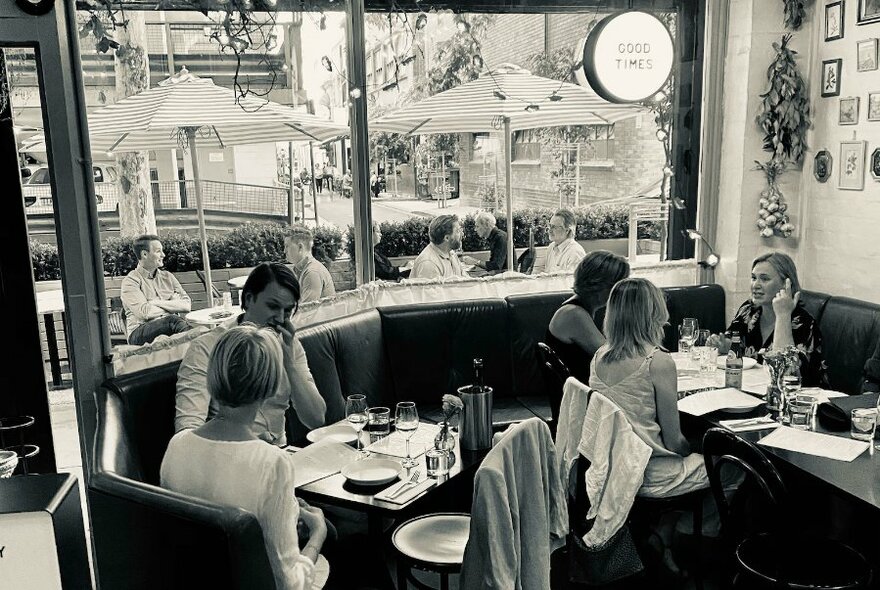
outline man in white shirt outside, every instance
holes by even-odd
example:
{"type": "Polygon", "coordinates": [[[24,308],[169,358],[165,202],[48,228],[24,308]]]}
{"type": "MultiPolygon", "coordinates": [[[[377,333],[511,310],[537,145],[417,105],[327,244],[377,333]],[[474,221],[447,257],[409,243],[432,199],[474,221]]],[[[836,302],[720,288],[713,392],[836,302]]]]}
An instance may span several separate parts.
{"type": "Polygon", "coordinates": [[[314,236],[310,229],[300,224],[296,224],[290,228],[284,239],[286,260],[293,264],[293,270],[300,287],[300,303],[304,303],[318,300],[322,298],[334,296],[336,292],[332,277],[328,269],[312,255],[314,236]]]}
{"type": "Polygon", "coordinates": [[[192,341],[178,370],[174,432],[199,427],[216,415],[218,408],[217,403],[211,399],[207,385],[207,370],[211,353],[222,335],[231,328],[245,322],[271,327],[278,333],[282,343],[285,378],[276,393],[264,401],[253,427],[254,434],[264,441],[280,446],[286,446],[285,412],[291,405],[304,426],[312,430],[325,424],[326,403],[318,391],[308,366],[304,349],[298,340],[291,319],[297,308],[300,298],[299,284],[290,269],[279,263],[262,263],[251,272],[240,295],[243,313],[192,341]]]}
{"type": "Polygon", "coordinates": [[[439,215],[432,220],[429,225],[429,236],[430,242],[422,251],[415,260],[410,278],[429,279],[457,277],[465,276],[455,251],[462,247],[462,231],[460,221],[456,215],[439,215]]]}
{"type": "Polygon", "coordinates": [[[548,248],[544,272],[573,271],[585,256],[585,251],[574,239],[576,231],[576,219],[574,213],[567,209],[560,209],[550,218],[549,233],[552,242],[548,248]]]}
{"type": "Polygon", "coordinates": [[[134,239],[133,249],[139,265],[122,280],[120,294],[126,316],[126,324],[129,344],[140,345],[149,343],[161,335],[170,335],[188,330],[192,327],[181,317],[175,314],[191,311],[191,299],[173,274],[162,269],[164,258],[162,243],[157,235],[147,234],[134,239]]]}

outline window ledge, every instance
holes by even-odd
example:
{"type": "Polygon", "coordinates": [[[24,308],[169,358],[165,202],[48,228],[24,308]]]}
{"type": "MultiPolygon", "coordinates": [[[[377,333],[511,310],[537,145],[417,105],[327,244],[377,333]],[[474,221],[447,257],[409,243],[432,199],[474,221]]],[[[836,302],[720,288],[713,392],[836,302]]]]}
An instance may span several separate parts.
{"type": "Polygon", "coordinates": [[[580,168],[591,169],[610,170],[614,169],[615,164],[614,160],[594,160],[596,161],[584,162],[580,164],[580,168]]]}

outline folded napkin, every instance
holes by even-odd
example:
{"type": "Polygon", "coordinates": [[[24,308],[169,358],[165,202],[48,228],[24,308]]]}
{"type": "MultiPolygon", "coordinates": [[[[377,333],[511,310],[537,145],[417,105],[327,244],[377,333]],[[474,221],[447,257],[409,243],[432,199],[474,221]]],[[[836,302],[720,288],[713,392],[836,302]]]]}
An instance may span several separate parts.
{"type": "Polygon", "coordinates": [[[405,485],[410,479],[395,484],[377,494],[374,498],[384,501],[396,504],[404,504],[411,500],[436,484],[436,479],[428,478],[411,487],[405,485]],[[406,487],[406,491],[404,491],[399,495],[393,498],[389,497],[394,495],[401,487],[406,487]]]}
{"type": "Polygon", "coordinates": [[[776,428],[782,424],[768,417],[757,418],[741,419],[719,421],[719,424],[723,427],[735,432],[743,432],[757,430],[762,430],[776,428]]]}

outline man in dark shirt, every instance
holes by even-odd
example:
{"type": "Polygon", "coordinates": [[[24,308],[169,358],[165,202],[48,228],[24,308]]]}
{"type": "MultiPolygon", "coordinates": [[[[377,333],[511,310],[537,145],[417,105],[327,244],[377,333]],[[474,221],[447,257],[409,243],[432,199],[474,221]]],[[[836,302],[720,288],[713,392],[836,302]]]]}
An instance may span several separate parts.
{"type": "MultiPolygon", "coordinates": [[[[386,256],[375,249],[381,240],[382,236],[380,227],[378,222],[373,221],[372,225],[373,235],[375,274],[377,279],[393,281],[397,281],[403,278],[408,278],[410,274],[411,268],[394,266],[386,256]]],[[[409,262],[408,266],[412,265],[409,262]]]]}
{"type": "Polygon", "coordinates": [[[490,274],[495,274],[506,270],[507,254],[507,233],[496,228],[496,218],[491,212],[481,211],[475,217],[475,231],[481,239],[486,240],[489,246],[490,254],[489,260],[485,262],[471,257],[463,257],[463,261],[469,264],[473,264],[485,270],[490,274]]]}

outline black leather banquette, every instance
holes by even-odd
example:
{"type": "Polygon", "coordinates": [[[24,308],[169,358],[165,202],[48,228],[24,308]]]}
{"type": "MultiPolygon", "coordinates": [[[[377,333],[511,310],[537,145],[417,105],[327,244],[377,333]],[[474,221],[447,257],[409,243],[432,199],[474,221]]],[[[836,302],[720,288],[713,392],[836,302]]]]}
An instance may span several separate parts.
{"type": "MultiPolygon", "coordinates": [[[[98,425],[89,491],[98,573],[103,588],[274,588],[258,522],[251,514],[238,509],[215,505],[158,488],[159,467],[173,429],[177,363],[107,380],[97,393],[98,425]]],[[[415,400],[421,409],[438,404],[442,395],[470,382],[473,357],[484,358],[486,382],[495,388],[496,419],[502,422],[538,416],[550,417],[535,344],[542,339],[552,314],[571,293],[561,292],[510,296],[506,298],[385,307],[300,330],[299,337],[307,353],[310,369],[328,406],[327,422],[339,421],[344,415],[344,395],[366,393],[370,404],[392,406],[398,400],[415,400]]],[[[880,336],[880,311],[868,305],[812,294],[807,304],[820,312],[823,333],[828,326],[826,354],[832,359],[847,357],[845,367],[854,367],[871,353],[867,341],[880,336]],[[866,324],[845,320],[845,309],[851,305],[866,324]],[[858,346],[851,358],[835,350],[835,346],[858,346]],[[837,336],[837,326],[848,331],[837,336]]],[[[700,325],[717,333],[725,328],[725,296],[719,286],[664,288],[671,317],[665,345],[672,348],[678,342],[672,329],[686,316],[698,318],[700,325]]],[[[289,411],[288,436],[291,441],[301,440],[307,431],[289,411]]],[[[832,374],[849,383],[849,372],[834,370],[832,374]]]]}

